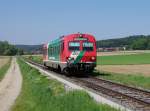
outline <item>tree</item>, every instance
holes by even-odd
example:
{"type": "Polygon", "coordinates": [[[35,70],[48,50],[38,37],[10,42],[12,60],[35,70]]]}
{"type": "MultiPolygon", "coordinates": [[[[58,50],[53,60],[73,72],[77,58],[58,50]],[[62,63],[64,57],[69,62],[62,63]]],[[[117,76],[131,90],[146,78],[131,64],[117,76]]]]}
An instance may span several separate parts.
{"type": "Polygon", "coordinates": [[[0,41],[0,55],[8,55],[12,56],[17,54],[18,53],[18,49],[13,45],[11,45],[6,41],[0,41]]]}
{"type": "Polygon", "coordinates": [[[143,50],[147,48],[147,43],[148,45],[147,39],[142,38],[140,39],[139,39],[133,42],[132,47],[131,45],[132,49],[137,50],[143,50]]]}
{"type": "Polygon", "coordinates": [[[111,39],[105,40],[101,40],[97,41],[97,48],[103,48],[118,47],[126,47],[128,49],[143,50],[150,49],[150,35],[146,36],[142,35],[134,35],[136,36],[131,36],[123,38],[111,39]]]}
{"type": "Polygon", "coordinates": [[[24,53],[23,49],[18,49],[17,53],[18,52],[17,54],[19,55],[23,55],[24,53]]]}

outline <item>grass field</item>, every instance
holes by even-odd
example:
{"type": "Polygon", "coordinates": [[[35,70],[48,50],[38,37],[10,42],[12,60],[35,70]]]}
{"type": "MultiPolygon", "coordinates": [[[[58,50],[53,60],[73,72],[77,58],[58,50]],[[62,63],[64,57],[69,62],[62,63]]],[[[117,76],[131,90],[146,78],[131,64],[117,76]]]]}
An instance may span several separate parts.
{"type": "Polygon", "coordinates": [[[107,105],[104,105],[96,103],[88,94],[82,91],[74,91],[66,92],[63,85],[57,81],[55,80],[50,79],[50,80],[45,76],[41,75],[40,72],[33,68],[32,68],[23,62],[19,60],[18,62],[23,76],[23,84],[21,93],[17,99],[15,104],[12,108],[12,111],[117,111],[117,110],[112,108],[107,105]]]}
{"type": "Polygon", "coordinates": [[[128,74],[124,75],[126,74],[120,74],[112,73],[108,72],[110,73],[104,72],[98,72],[96,71],[95,75],[101,78],[107,79],[108,80],[112,80],[112,81],[121,83],[127,85],[136,87],[140,87],[145,89],[149,89],[150,91],[150,77],[143,76],[141,75],[136,75],[128,74]]]}
{"type": "Polygon", "coordinates": [[[139,54],[125,55],[121,55],[107,56],[98,56],[97,59],[97,64],[100,65],[125,65],[140,64],[150,64],[150,53],[142,53],[144,54],[139,54]]]}
{"type": "Polygon", "coordinates": [[[8,58],[3,57],[1,58],[0,59],[0,65],[1,63],[0,68],[0,82],[9,68],[11,63],[11,58],[7,57],[8,58]],[[4,60],[1,60],[2,59],[4,60]]]}

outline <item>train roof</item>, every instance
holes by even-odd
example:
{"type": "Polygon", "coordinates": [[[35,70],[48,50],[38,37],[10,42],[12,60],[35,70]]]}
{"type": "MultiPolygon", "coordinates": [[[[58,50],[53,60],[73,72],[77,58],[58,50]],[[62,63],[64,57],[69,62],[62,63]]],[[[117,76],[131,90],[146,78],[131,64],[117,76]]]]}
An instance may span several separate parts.
{"type": "Polygon", "coordinates": [[[95,41],[95,37],[93,35],[89,34],[76,33],[74,34],[67,35],[63,38],[65,39],[76,38],[80,37],[78,38],[82,37],[80,38],[84,37],[82,38],[88,38],[93,41],[95,41]]]}
{"type": "Polygon", "coordinates": [[[72,37],[76,37],[80,35],[83,35],[85,37],[93,37],[94,41],[95,40],[94,36],[90,34],[85,34],[79,33],[75,33],[73,34],[65,35],[64,37],[64,35],[59,37],[59,38],[50,42],[47,43],[50,44],[55,44],[56,42],[56,44],[65,39],[72,37]]]}

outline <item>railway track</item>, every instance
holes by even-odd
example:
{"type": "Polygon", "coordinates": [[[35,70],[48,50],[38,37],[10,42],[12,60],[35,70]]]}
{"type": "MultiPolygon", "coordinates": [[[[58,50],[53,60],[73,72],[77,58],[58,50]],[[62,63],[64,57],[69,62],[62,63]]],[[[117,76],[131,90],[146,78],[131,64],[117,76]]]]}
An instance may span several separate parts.
{"type": "MultiPolygon", "coordinates": [[[[141,89],[139,89],[132,87],[128,86],[118,83],[113,82],[108,80],[105,80],[103,79],[90,76],[89,77],[81,78],[73,77],[69,78],[71,81],[76,82],[76,83],[91,89],[95,91],[100,94],[101,94],[107,98],[111,99],[112,101],[117,102],[117,103],[129,108],[132,110],[137,111],[150,111],[150,91],[141,89]]],[[[31,61],[27,61],[30,62],[30,63],[45,69],[46,71],[47,69],[47,68],[41,64],[36,63],[31,61]]]]}
{"type": "Polygon", "coordinates": [[[122,84],[115,83],[105,80],[91,77],[89,78],[77,78],[77,81],[81,83],[83,85],[94,90],[99,93],[101,93],[106,97],[114,101],[119,102],[119,104],[120,104],[126,107],[130,107],[132,110],[141,111],[150,111],[150,92],[134,88],[122,85],[122,84]]]}

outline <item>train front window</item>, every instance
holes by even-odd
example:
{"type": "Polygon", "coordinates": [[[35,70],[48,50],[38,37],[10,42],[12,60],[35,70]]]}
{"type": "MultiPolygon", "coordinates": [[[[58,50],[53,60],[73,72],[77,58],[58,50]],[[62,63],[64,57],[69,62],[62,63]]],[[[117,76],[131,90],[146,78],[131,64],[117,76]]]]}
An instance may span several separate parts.
{"type": "Polygon", "coordinates": [[[93,43],[89,42],[83,42],[83,50],[86,51],[93,51],[93,43]]]}
{"type": "Polygon", "coordinates": [[[80,50],[80,43],[78,42],[69,42],[69,50],[73,50],[77,51],[80,50]]]}

